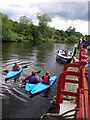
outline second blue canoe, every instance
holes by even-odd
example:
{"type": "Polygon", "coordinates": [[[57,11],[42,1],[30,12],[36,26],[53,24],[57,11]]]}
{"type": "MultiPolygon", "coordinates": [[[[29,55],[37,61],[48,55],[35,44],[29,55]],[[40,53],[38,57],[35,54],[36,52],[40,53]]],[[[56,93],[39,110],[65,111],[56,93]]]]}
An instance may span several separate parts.
{"type": "Polygon", "coordinates": [[[40,82],[34,86],[34,87],[31,91],[32,96],[33,95],[41,92],[49,88],[53,85],[57,78],[57,76],[52,76],[51,78],[50,76],[51,83],[50,84],[46,84],[42,82],[40,82]]]}

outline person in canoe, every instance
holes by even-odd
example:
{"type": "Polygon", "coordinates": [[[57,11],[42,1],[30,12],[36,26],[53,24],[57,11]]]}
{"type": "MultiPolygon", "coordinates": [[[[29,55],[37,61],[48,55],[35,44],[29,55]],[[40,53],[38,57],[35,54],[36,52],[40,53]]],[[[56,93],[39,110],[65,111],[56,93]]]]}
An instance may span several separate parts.
{"type": "Polygon", "coordinates": [[[33,83],[34,84],[39,82],[41,81],[37,78],[36,73],[36,72],[37,71],[33,70],[31,75],[28,75],[25,79],[25,83],[26,83],[28,79],[29,81],[29,83],[33,83]]]}
{"type": "Polygon", "coordinates": [[[50,74],[47,70],[46,74],[42,77],[42,82],[46,84],[50,84],[51,82],[50,78],[50,74]]]}
{"type": "Polygon", "coordinates": [[[19,69],[20,69],[18,64],[15,62],[13,67],[12,70],[15,71],[19,71],[19,69]]]}
{"type": "MultiPolygon", "coordinates": [[[[19,71],[20,68],[18,64],[15,62],[13,67],[12,70],[15,71],[19,71]]],[[[14,78],[14,82],[16,82],[16,79],[19,79],[20,75],[19,75],[15,77],[14,78]]]]}

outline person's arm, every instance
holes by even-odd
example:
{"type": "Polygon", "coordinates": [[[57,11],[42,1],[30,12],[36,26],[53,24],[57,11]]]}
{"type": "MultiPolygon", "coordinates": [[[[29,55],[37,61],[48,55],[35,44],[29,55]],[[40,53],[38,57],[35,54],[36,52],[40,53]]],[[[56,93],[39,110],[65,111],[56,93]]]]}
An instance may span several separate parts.
{"type": "Polygon", "coordinates": [[[48,76],[48,79],[50,79],[50,76],[48,76]]]}
{"type": "Polygon", "coordinates": [[[89,41],[87,41],[87,46],[89,46],[89,41]]]}
{"type": "Polygon", "coordinates": [[[13,65],[12,70],[14,70],[14,66],[13,65]]]}
{"type": "Polygon", "coordinates": [[[48,82],[50,82],[51,84],[50,76],[48,76],[48,82]]]}
{"type": "Polygon", "coordinates": [[[42,80],[44,77],[45,76],[42,76],[42,80]]]}
{"type": "Polygon", "coordinates": [[[29,80],[31,75],[28,75],[25,79],[25,80],[29,80]]]}
{"type": "Polygon", "coordinates": [[[35,76],[35,80],[36,82],[40,82],[40,80],[38,80],[37,76],[35,76]]]}
{"type": "Polygon", "coordinates": [[[18,67],[18,71],[20,69],[19,65],[17,65],[18,67]]]}

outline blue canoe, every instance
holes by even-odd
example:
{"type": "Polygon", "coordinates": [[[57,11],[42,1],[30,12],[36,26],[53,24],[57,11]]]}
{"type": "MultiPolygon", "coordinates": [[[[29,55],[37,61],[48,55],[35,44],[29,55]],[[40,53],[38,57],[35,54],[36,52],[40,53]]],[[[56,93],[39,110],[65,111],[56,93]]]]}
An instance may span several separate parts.
{"type": "MultiPolygon", "coordinates": [[[[25,86],[25,90],[29,92],[30,91],[35,87],[35,85],[39,84],[38,83],[34,84],[28,82],[30,81],[28,80],[25,86]]],[[[39,79],[39,76],[36,77],[39,79]]]]}
{"type": "Polygon", "coordinates": [[[15,77],[21,73],[23,69],[24,68],[20,67],[19,71],[14,71],[12,70],[6,75],[5,80],[5,81],[15,77]]]}
{"type": "Polygon", "coordinates": [[[56,80],[57,76],[52,76],[51,78],[50,76],[51,82],[50,84],[47,84],[40,82],[34,86],[32,90],[31,91],[32,96],[33,95],[41,92],[49,88],[53,85],[56,80]]]}

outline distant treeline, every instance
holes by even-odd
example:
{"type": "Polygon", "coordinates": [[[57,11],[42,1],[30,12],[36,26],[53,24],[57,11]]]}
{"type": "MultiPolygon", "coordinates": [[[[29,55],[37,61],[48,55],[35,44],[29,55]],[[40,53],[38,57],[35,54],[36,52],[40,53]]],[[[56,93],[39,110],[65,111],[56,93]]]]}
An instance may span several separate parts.
{"type": "MultiPolygon", "coordinates": [[[[21,42],[26,40],[35,42],[38,41],[47,41],[45,42],[52,41],[62,43],[75,43],[79,41],[77,40],[81,37],[85,37],[79,32],[75,32],[75,28],[73,28],[70,26],[68,27],[66,31],[61,30],[49,27],[48,25],[49,21],[50,23],[51,21],[50,17],[46,14],[41,14],[43,15],[37,14],[37,18],[39,22],[38,21],[38,26],[34,25],[32,21],[29,18],[25,16],[21,16],[19,20],[19,22],[14,21],[10,20],[6,14],[4,14],[0,13],[0,18],[2,18],[2,41],[9,41],[7,42],[14,41],[21,42]]],[[[85,35],[85,36],[90,42],[90,35],[85,35]]]]}

